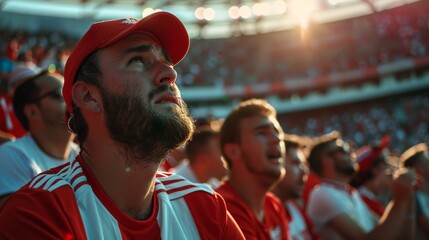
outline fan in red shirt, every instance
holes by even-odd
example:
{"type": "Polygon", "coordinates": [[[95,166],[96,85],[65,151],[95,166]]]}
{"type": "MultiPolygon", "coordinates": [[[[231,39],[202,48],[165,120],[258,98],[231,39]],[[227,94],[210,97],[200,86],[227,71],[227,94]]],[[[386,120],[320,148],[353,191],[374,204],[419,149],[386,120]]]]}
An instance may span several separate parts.
{"type": "Polygon", "coordinates": [[[174,67],[187,53],[189,46],[189,38],[185,27],[178,18],[168,12],[156,12],[140,20],[129,18],[94,23],[77,45],[66,63],[63,93],[67,109],[66,118],[69,127],[76,135],[82,151],[76,159],[50,171],[41,173],[7,200],[0,213],[0,239],[193,239],[244,239],[242,232],[226,209],[225,201],[206,185],[191,183],[180,177],[157,171],[168,153],[188,141],[194,130],[193,120],[189,116],[186,106],[175,83],[177,75],[174,67]]]}
{"type": "Polygon", "coordinates": [[[282,202],[287,215],[289,219],[288,231],[290,239],[297,240],[303,240],[318,239],[312,228],[312,225],[302,206],[302,194],[307,174],[306,157],[304,151],[306,144],[302,137],[297,135],[285,134],[284,140],[286,148],[285,168],[287,173],[285,177],[273,190],[276,195],[282,202]]]}
{"type": "Polygon", "coordinates": [[[23,127],[16,116],[13,108],[12,97],[16,87],[26,80],[31,78],[37,75],[43,71],[43,70],[37,67],[32,67],[25,65],[17,65],[8,76],[8,82],[6,91],[0,92],[0,131],[10,134],[15,138],[20,138],[24,136],[27,132],[23,127]]]}
{"type": "Polygon", "coordinates": [[[371,211],[375,218],[380,219],[383,215],[385,210],[385,206],[383,203],[381,198],[382,194],[390,193],[390,186],[392,182],[394,168],[387,162],[388,154],[388,146],[390,142],[390,136],[385,136],[380,141],[358,149],[356,153],[357,157],[356,161],[358,165],[358,171],[349,183],[354,187],[357,188],[363,200],[371,211]]]}
{"type": "Polygon", "coordinates": [[[258,99],[250,99],[239,104],[225,119],[221,129],[221,143],[222,153],[229,167],[229,178],[216,190],[224,197],[229,211],[235,219],[248,240],[281,239],[288,239],[287,228],[288,221],[279,199],[268,191],[273,187],[284,177],[285,171],[283,164],[285,153],[285,148],[283,140],[283,131],[276,117],[276,111],[268,102],[258,99]]]}

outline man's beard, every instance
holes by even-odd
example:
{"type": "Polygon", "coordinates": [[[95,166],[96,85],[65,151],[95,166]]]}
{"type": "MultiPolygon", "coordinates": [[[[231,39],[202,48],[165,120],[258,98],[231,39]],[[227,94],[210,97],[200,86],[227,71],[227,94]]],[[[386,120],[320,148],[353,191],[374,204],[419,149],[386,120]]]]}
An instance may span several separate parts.
{"type": "MultiPolygon", "coordinates": [[[[245,162],[245,166],[248,172],[252,173],[263,178],[267,187],[273,187],[277,185],[285,176],[286,172],[285,168],[282,168],[268,167],[261,163],[260,164],[259,166],[255,166],[253,162],[248,161],[253,158],[247,154],[249,153],[243,153],[243,158],[245,162]]],[[[261,162],[264,160],[260,160],[261,162]]]]}
{"type": "Polygon", "coordinates": [[[335,158],[335,162],[334,166],[336,171],[341,174],[345,176],[351,177],[355,175],[357,171],[356,166],[352,165],[350,165],[338,162],[337,158],[336,160],[335,158]]]}
{"type": "Polygon", "coordinates": [[[122,146],[122,154],[125,154],[129,161],[137,163],[141,162],[150,163],[161,163],[170,151],[186,143],[192,135],[194,130],[194,124],[192,118],[189,116],[186,104],[181,99],[178,107],[171,108],[168,112],[157,112],[149,103],[151,99],[157,93],[163,92],[168,90],[168,86],[164,85],[149,93],[149,101],[145,102],[140,95],[135,91],[117,95],[112,94],[103,89],[101,89],[105,112],[105,120],[110,135],[115,142],[122,146]]]}

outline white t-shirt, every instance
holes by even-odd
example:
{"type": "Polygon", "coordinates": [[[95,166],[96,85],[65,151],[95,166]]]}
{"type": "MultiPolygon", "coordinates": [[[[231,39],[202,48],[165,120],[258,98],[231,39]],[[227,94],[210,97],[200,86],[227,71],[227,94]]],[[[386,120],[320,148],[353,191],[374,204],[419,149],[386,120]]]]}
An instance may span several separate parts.
{"type": "Polygon", "coordinates": [[[15,141],[8,142],[0,146],[0,196],[12,193],[16,191],[38,174],[46,170],[59,166],[76,157],[79,152],[79,147],[74,143],[72,143],[72,149],[68,158],[68,160],[63,160],[54,158],[48,155],[40,149],[30,134],[29,134],[15,141]]]}
{"type": "Polygon", "coordinates": [[[374,228],[376,224],[369,210],[361,198],[359,193],[357,190],[347,191],[331,184],[323,182],[319,187],[314,188],[310,194],[307,209],[308,216],[312,222],[315,230],[322,238],[331,240],[344,239],[338,232],[327,225],[328,221],[337,216],[342,214],[346,214],[358,224],[365,232],[369,232],[374,228]]]}

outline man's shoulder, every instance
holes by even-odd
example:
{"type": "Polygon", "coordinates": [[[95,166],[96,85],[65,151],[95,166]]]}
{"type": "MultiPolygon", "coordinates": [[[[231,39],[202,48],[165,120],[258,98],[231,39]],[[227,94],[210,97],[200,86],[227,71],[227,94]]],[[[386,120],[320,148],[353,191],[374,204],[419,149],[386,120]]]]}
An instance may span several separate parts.
{"type": "Polygon", "coordinates": [[[23,151],[27,150],[27,148],[31,146],[31,137],[30,135],[26,135],[13,141],[9,141],[5,143],[0,146],[0,151],[4,152],[7,151],[15,151],[20,150],[18,151],[23,151]]]}
{"type": "Polygon", "coordinates": [[[280,213],[280,212],[284,211],[284,206],[280,199],[274,194],[270,192],[267,192],[265,197],[265,201],[264,203],[266,207],[266,209],[268,208],[273,209],[276,213],[280,213]]]}
{"type": "Polygon", "coordinates": [[[267,192],[265,196],[265,199],[270,202],[277,205],[282,205],[282,203],[280,199],[273,193],[271,192],[267,192]]]}
{"type": "Polygon", "coordinates": [[[36,153],[34,153],[38,150],[35,150],[33,145],[29,139],[30,136],[25,136],[14,141],[10,141],[5,143],[0,146],[0,171],[2,170],[4,171],[9,170],[10,167],[16,168],[20,168],[23,164],[27,166],[36,153]]]}
{"type": "MultiPolygon", "coordinates": [[[[44,234],[53,234],[52,232],[56,232],[55,234],[61,234],[65,233],[63,227],[67,228],[72,222],[74,226],[79,226],[78,231],[82,232],[83,226],[80,219],[80,213],[72,186],[64,177],[56,174],[61,168],[42,173],[37,176],[26,185],[10,196],[5,202],[0,211],[0,225],[9,226],[14,230],[4,228],[0,230],[0,235],[10,233],[15,236],[24,236],[34,235],[39,237],[44,234]],[[18,226],[23,229],[17,231],[25,231],[16,233],[18,226]],[[48,227],[50,232],[46,232],[48,227]]],[[[21,239],[28,239],[27,238],[17,237],[21,239]]]]}
{"type": "Polygon", "coordinates": [[[276,195],[270,192],[267,192],[265,197],[264,206],[264,210],[266,213],[267,214],[271,214],[271,215],[280,217],[283,221],[288,221],[288,220],[283,203],[281,201],[276,195]]]}
{"type": "Polygon", "coordinates": [[[2,156],[2,159],[35,159],[39,158],[45,154],[43,152],[34,140],[31,135],[28,134],[14,141],[7,142],[0,146],[0,156],[2,156]]]}
{"type": "Polygon", "coordinates": [[[348,194],[347,191],[338,188],[330,184],[324,183],[322,183],[317,186],[311,191],[311,194],[325,196],[334,198],[338,196],[338,195],[347,194],[348,194]]]}
{"type": "Polygon", "coordinates": [[[344,205],[344,201],[348,201],[351,199],[350,195],[345,191],[334,187],[329,184],[322,183],[314,188],[310,193],[309,196],[307,207],[310,208],[317,206],[326,208],[327,206],[332,207],[338,206],[337,207],[344,205]]]}
{"type": "Polygon", "coordinates": [[[160,172],[160,171],[156,173],[155,192],[160,193],[166,193],[170,200],[173,200],[184,197],[188,195],[210,195],[214,197],[215,193],[207,184],[197,183],[191,182],[179,175],[165,172],[160,172]]]}
{"type": "MultiPolygon", "coordinates": [[[[41,173],[35,177],[25,185],[13,194],[11,196],[5,203],[5,207],[12,208],[17,205],[26,205],[20,208],[27,209],[31,209],[38,204],[43,205],[60,205],[71,200],[75,194],[74,192],[73,185],[69,178],[64,175],[70,167],[66,164],[41,173]]],[[[37,209],[33,209],[34,211],[38,211],[37,209]]]]}
{"type": "Polygon", "coordinates": [[[253,215],[253,214],[249,207],[244,201],[230,185],[228,180],[226,180],[221,183],[220,187],[215,190],[217,192],[222,196],[226,203],[231,214],[235,217],[237,217],[237,215],[245,215],[244,219],[247,219],[253,215]]]}
{"type": "Polygon", "coordinates": [[[224,180],[226,181],[221,182],[220,186],[216,189],[214,190],[217,192],[221,195],[226,199],[235,199],[237,198],[237,194],[233,188],[230,185],[228,181],[229,180],[224,180]]]}
{"type": "Polygon", "coordinates": [[[75,192],[83,185],[88,182],[87,181],[81,168],[77,161],[71,161],[59,166],[40,173],[37,175],[30,181],[20,190],[25,189],[28,191],[38,191],[40,190],[50,192],[55,192],[60,189],[65,188],[75,192]]]}
{"type": "MultiPolygon", "coordinates": [[[[32,189],[41,189],[46,190],[52,192],[57,189],[63,186],[72,186],[72,184],[75,179],[72,175],[74,175],[74,173],[70,163],[66,163],[55,168],[50,169],[39,174],[30,181],[26,186],[27,188],[32,189]]],[[[75,175],[76,177],[80,175],[75,175]]]]}
{"type": "Polygon", "coordinates": [[[230,180],[223,180],[220,185],[215,191],[221,195],[224,199],[227,204],[227,205],[232,207],[234,206],[241,209],[242,208],[247,208],[246,205],[247,205],[237,192],[231,185],[229,181],[230,180]]]}

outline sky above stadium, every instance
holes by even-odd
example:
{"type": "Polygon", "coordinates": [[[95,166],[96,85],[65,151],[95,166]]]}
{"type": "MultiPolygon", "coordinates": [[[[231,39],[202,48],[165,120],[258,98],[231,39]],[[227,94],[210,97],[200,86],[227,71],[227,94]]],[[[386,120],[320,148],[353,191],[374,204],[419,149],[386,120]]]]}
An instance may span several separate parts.
{"type": "Polygon", "coordinates": [[[265,0],[261,1],[249,0],[240,0],[240,4],[232,5],[230,0],[112,0],[2,0],[0,6],[1,12],[55,17],[75,19],[90,18],[96,21],[109,19],[129,17],[140,18],[154,11],[161,10],[173,13],[183,21],[192,35],[197,35],[200,30],[201,22],[205,22],[205,35],[215,37],[230,36],[231,25],[239,20],[242,31],[250,34],[255,33],[255,23],[257,19],[264,19],[258,22],[258,32],[265,32],[275,31],[300,27],[305,27],[309,21],[320,22],[327,22],[364,15],[370,14],[374,11],[366,2],[373,3],[375,10],[381,10],[412,2],[417,0],[297,0],[265,0]]]}

